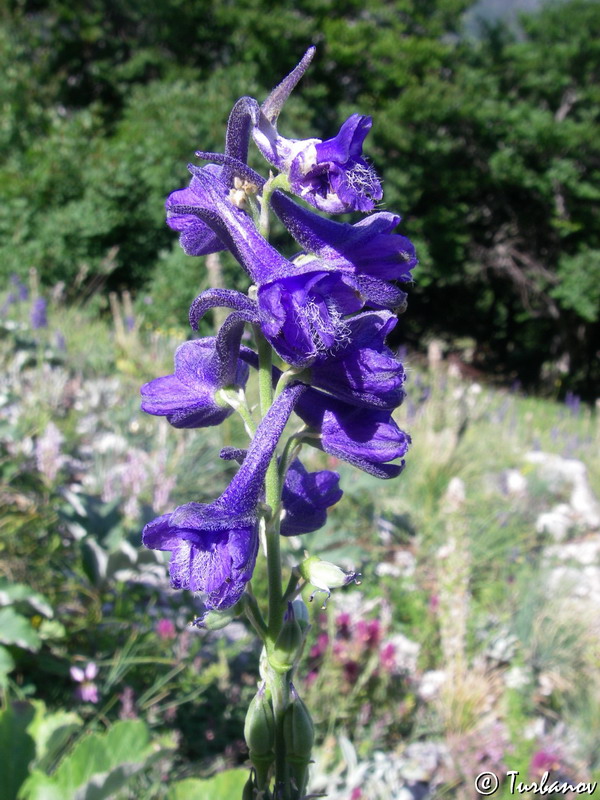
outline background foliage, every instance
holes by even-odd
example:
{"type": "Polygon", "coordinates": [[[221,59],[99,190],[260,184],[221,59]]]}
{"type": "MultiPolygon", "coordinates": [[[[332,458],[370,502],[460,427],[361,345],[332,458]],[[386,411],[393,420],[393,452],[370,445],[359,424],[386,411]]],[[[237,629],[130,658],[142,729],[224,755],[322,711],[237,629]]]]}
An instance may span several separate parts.
{"type": "Polygon", "coordinates": [[[329,137],[351,110],[375,115],[368,151],[385,180],[386,206],[404,213],[406,232],[417,241],[421,259],[403,336],[416,346],[433,333],[451,342],[464,336],[476,342],[475,365],[502,377],[561,393],[573,389],[591,399],[597,394],[600,296],[599,186],[600,152],[596,133],[599,107],[600,3],[588,0],[546,5],[539,13],[523,18],[517,31],[495,24],[480,25],[477,36],[465,33],[463,18],[469,0],[372,0],[367,7],[356,0],[245,0],[236,4],[172,0],[94,0],[76,7],[62,0],[8,0],[0,19],[1,183],[5,190],[0,210],[0,271],[24,275],[34,265],[47,285],[64,281],[71,296],[80,298],[98,287],[127,288],[154,298],[153,321],[183,323],[181,310],[203,283],[202,267],[184,256],[164,224],[162,206],[166,194],[187,181],[185,166],[196,148],[221,149],[227,110],[242,93],[263,98],[312,42],[319,54],[281,121],[287,135],[329,137]]]}

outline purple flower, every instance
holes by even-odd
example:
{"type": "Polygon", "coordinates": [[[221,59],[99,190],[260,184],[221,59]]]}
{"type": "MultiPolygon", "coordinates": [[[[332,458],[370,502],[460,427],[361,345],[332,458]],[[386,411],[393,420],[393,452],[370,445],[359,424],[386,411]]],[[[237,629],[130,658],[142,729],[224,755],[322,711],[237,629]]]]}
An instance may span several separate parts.
{"type": "MultiPolygon", "coordinates": [[[[261,236],[251,218],[231,197],[231,191],[225,182],[219,169],[211,165],[200,168],[188,164],[192,177],[189,188],[178,192],[185,192],[185,203],[181,198],[181,194],[173,193],[168,200],[168,217],[169,223],[185,218],[198,219],[205,223],[234,255],[250,276],[256,285],[290,273],[290,262],[286,259],[261,236]],[[170,204],[171,198],[178,199],[170,204]]],[[[201,241],[193,242],[194,233],[190,228],[182,245],[188,254],[197,255],[196,250],[201,247],[201,241]]]]}
{"type": "Polygon", "coordinates": [[[329,220],[301,207],[278,190],[272,197],[272,208],[292,235],[305,251],[326,262],[331,269],[340,270],[353,276],[370,306],[393,309],[403,306],[406,294],[392,285],[388,281],[411,281],[411,271],[418,263],[413,245],[406,237],[391,232],[400,222],[400,216],[385,212],[378,212],[353,225],[329,220]]]}
{"type": "Polygon", "coordinates": [[[207,609],[219,610],[233,606],[239,599],[252,575],[258,549],[258,506],[268,465],[294,405],[306,387],[298,385],[288,387],[284,390],[264,417],[249,448],[242,465],[226,491],[212,504],[189,503],[170,513],[157,518],[145,526],[143,533],[143,544],[149,548],[172,552],[169,567],[172,587],[207,593],[205,604],[207,609]]]}
{"type": "Polygon", "coordinates": [[[84,702],[97,703],[99,699],[98,690],[94,680],[97,676],[98,672],[98,666],[93,662],[89,662],[84,669],[76,666],[70,667],[70,674],[72,679],[81,685],[76,690],[76,697],[84,702]]]}
{"type": "Polygon", "coordinates": [[[238,358],[240,342],[244,324],[243,315],[236,311],[225,320],[216,338],[210,337],[186,342],[177,349],[175,356],[175,373],[149,382],[141,388],[142,402],[141,407],[145,412],[155,415],[165,416],[174,427],[191,428],[218,425],[233,412],[230,406],[218,404],[214,394],[223,387],[244,388],[248,375],[248,367],[238,358]]]}
{"type": "Polygon", "coordinates": [[[47,305],[46,300],[42,297],[37,297],[33,303],[30,314],[30,320],[32,329],[37,329],[46,328],[48,324],[47,317],[47,305]]]}
{"type": "Polygon", "coordinates": [[[324,525],[327,517],[326,509],[339,501],[343,493],[339,486],[339,474],[328,470],[313,472],[308,472],[299,459],[295,459],[290,466],[286,476],[282,494],[282,504],[285,512],[281,524],[280,533],[285,536],[291,536],[316,531],[324,525]]]}
{"type": "Polygon", "coordinates": [[[363,300],[353,280],[343,274],[324,271],[314,271],[277,280],[260,287],[257,296],[262,332],[282,359],[295,367],[302,367],[312,363],[320,355],[324,360],[347,341],[349,334],[349,325],[343,317],[362,308],[363,300]]]}
{"type": "MultiPolygon", "coordinates": [[[[331,270],[326,262],[320,259],[305,259],[299,263],[292,263],[279,254],[259,233],[250,217],[230,202],[221,181],[205,168],[194,171],[191,186],[196,197],[196,205],[178,209],[178,213],[183,211],[196,213],[214,229],[244,267],[258,288],[255,314],[264,334],[281,358],[296,367],[308,366],[319,354],[334,352],[347,338],[347,325],[344,317],[363,308],[364,300],[357,283],[351,275],[338,270],[331,270]]],[[[190,324],[196,329],[201,315],[208,307],[204,292],[194,303],[190,311],[190,324]]],[[[236,307],[241,308],[244,301],[240,293],[236,307]]],[[[230,292],[225,299],[228,306],[233,301],[230,292]]]]}
{"type": "MultiPolygon", "coordinates": [[[[239,205],[248,193],[253,193],[265,182],[262,178],[248,168],[244,169],[247,158],[251,128],[258,115],[257,102],[247,97],[242,97],[236,102],[229,116],[226,138],[224,164],[206,167],[225,185],[229,197],[239,205]],[[232,167],[233,162],[237,162],[237,168],[232,167]]],[[[177,213],[172,212],[173,207],[193,205],[195,197],[192,188],[184,188],[171,193],[166,201],[167,223],[173,230],[180,232],[180,242],[183,249],[188,255],[205,255],[226,249],[227,245],[219,237],[203,220],[193,214],[177,213]]]]}
{"type": "Polygon", "coordinates": [[[384,479],[395,477],[401,472],[404,466],[404,459],[398,464],[389,463],[405,455],[410,444],[410,436],[399,428],[388,411],[370,410],[350,405],[310,388],[299,401],[295,410],[304,422],[320,434],[317,442],[307,438],[307,442],[322,449],[328,454],[346,461],[364,471],[384,479]]]}
{"type": "Polygon", "coordinates": [[[288,175],[291,191],[318,209],[330,213],[341,213],[349,211],[370,211],[383,196],[381,184],[374,170],[362,156],[362,145],[373,123],[370,117],[353,113],[344,123],[336,136],[324,141],[315,138],[304,140],[287,139],[279,135],[276,124],[280,112],[289,95],[304,73],[314,55],[314,48],[310,48],[297,66],[273,91],[262,106],[252,133],[254,140],[265,159],[283,173],[288,175]]]}
{"type": "Polygon", "coordinates": [[[346,321],[346,338],[337,351],[319,356],[310,367],[310,383],[315,386],[324,389],[336,397],[352,404],[369,408],[393,409],[401,403],[404,397],[403,387],[405,376],[403,365],[385,345],[384,340],[397,323],[396,319],[389,311],[363,313],[346,321]]]}
{"type": "Polygon", "coordinates": [[[27,300],[29,295],[29,291],[27,287],[21,280],[19,276],[14,272],[10,277],[10,281],[15,287],[19,296],[14,299],[20,301],[27,300]]]}

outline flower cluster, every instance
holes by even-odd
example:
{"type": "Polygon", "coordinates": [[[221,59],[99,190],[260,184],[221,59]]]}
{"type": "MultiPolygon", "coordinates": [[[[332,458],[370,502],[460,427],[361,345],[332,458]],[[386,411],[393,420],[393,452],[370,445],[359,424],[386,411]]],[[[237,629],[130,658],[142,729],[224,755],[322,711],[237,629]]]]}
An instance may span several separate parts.
{"type": "Polygon", "coordinates": [[[195,331],[207,310],[221,306],[231,311],[216,335],[187,341],[176,350],[174,374],[152,380],[141,388],[143,411],[165,417],[173,426],[191,428],[218,425],[235,410],[242,415],[252,439],[247,450],[225,449],[221,457],[239,461],[241,467],[223,494],[211,504],[189,503],[150,522],[142,532],[145,546],[171,552],[170,573],[172,586],[203,593],[207,610],[228,610],[239,601],[253,572],[258,551],[260,519],[276,520],[284,537],[317,530],[326,522],[326,509],[340,500],[339,476],[331,471],[309,472],[297,456],[304,443],[380,478],[392,478],[401,472],[410,439],[391,416],[404,397],[404,366],[385,342],[407,297],[397,284],[409,281],[417,259],[411,242],[394,231],[401,217],[379,210],[353,224],[330,220],[317,213],[370,212],[382,197],[381,182],[361,151],[372,124],[370,117],[353,114],[332,139],[287,140],[278,133],[277,122],[283,105],[309,65],[315,49],[311,48],[293,71],[277,86],[262,105],[248,96],[237,101],[229,116],[224,153],[197,152],[208,166],[189,165],[190,185],[173,192],[166,201],[167,224],[180,234],[181,247],[193,257],[228,249],[253,281],[249,294],[216,287],[202,292],[190,306],[189,321],[195,331]],[[266,372],[271,398],[257,424],[247,403],[245,389],[251,369],[266,372]],[[267,241],[269,210],[273,211],[299,246],[299,253],[288,260],[267,241]],[[246,164],[251,139],[277,174],[265,179],[246,164]],[[289,439],[278,462],[276,448],[293,411],[303,424],[289,439]],[[280,491],[275,503],[265,492],[265,478],[271,465],[279,466],[280,491]],[[246,325],[254,331],[256,351],[241,344],[246,325]],[[281,369],[271,363],[271,349],[281,361],[281,369]],[[313,208],[304,207],[291,194],[313,208]]]}

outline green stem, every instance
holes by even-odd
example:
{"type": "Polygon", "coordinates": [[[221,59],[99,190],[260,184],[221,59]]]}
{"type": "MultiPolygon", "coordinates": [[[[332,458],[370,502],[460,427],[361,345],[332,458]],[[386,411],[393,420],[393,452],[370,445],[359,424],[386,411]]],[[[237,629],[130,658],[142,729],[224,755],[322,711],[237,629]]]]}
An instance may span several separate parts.
{"type": "MultiPolygon", "coordinates": [[[[283,597],[281,554],[280,550],[279,509],[282,485],[277,463],[277,456],[273,455],[265,479],[265,498],[273,513],[266,529],[266,545],[268,584],[268,622],[265,640],[268,657],[271,653],[283,624],[285,605],[283,597]]],[[[275,723],[275,776],[276,786],[282,786],[282,800],[290,800],[290,789],[283,731],[283,717],[289,701],[289,684],[287,674],[281,674],[269,666],[267,678],[267,683],[271,693],[275,723]]],[[[274,395],[272,380],[272,350],[257,326],[254,330],[259,357],[259,391],[261,415],[265,415],[273,403],[274,395]]]]}
{"type": "Polygon", "coordinates": [[[280,461],[280,475],[283,483],[289,467],[292,462],[299,454],[302,447],[301,432],[297,432],[289,437],[285,445],[280,461]]]}
{"type": "Polygon", "coordinates": [[[247,586],[246,593],[244,596],[245,606],[244,610],[247,618],[261,640],[264,642],[267,634],[267,627],[264,621],[256,600],[252,592],[250,582],[247,586]]]}
{"type": "MultiPolygon", "coordinates": [[[[269,597],[269,608],[268,627],[269,637],[273,643],[281,627],[283,616],[281,567],[279,523],[277,510],[280,503],[281,491],[281,485],[277,463],[277,457],[275,453],[267,470],[265,482],[265,498],[273,513],[272,519],[267,526],[266,537],[267,562],[269,597]]],[[[269,344],[256,327],[255,331],[259,358],[259,388],[261,413],[263,418],[272,405],[274,396],[272,382],[272,352],[269,344]]]]}
{"type": "Polygon", "coordinates": [[[232,408],[239,414],[243,421],[247,432],[251,439],[255,434],[257,427],[243,390],[227,389],[219,389],[216,394],[216,401],[228,405],[232,408]]]}
{"type": "Polygon", "coordinates": [[[289,700],[289,678],[287,673],[279,673],[270,668],[267,680],[271,693],[271,698],[275,723],[275,743],[274,747],[275,757],[275,787],[281,787],[283,793],[274,795],[280,800],[290,800],[290,791],[289,772],[286,757],[283,723],[284,716],[289,700]]]}
{"type": "Polygon", "coordinates": [[[288,584],[283,597],[284,603],[290,602],[294,600],[298,593],[298,586],[300,582],[301,577],[295,568],[291,573],[288,584]]]}
{"type": "Polygon", "coordinates": [[[268,239],[270,227],[269,217],[270,199],[273,192],[278,189],[289,190],[290,186],[287,175],[280,174],[276,176],[271,176],[264,186],[261,197],[261,207],[259,225],[259,231],[264,238],[268,239]]]}

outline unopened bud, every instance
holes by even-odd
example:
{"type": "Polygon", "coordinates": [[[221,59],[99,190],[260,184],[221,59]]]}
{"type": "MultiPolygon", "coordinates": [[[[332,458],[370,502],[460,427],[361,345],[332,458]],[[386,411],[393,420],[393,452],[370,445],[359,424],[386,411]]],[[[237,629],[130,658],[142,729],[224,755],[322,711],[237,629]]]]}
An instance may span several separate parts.
{"type": "Polygon", "coordinates": [[[285,615],[282,627],[269,658],[270,665],[278,672],[284,673],[289,671],[293,667],[297,656],[302,646],[303,640],[303,631],[299,623],[296,618],[294,609],[292,603],[288,603],[288,609],[285,615]]]}
{"type": "Polygon", "coordinates": [[[246,717],[244,731],[244,736],[250,752],[250,757],[252,761],[265,759],[266,756],[272,761],[272,754],[275,738],[275,723],[272,708],[265,692],[265,686],[263,683],[251,702],[246,717]]]}
{"type": "Polygon", "coordinates": [[[296,619],[304,635],[310,626],[310,621],[308,607],[300,597],[292,602],[293,611],[296,619]]]}
{"type": "Polygon", "coordinates": [[[246,783],[245,783],[242,795],[242,800],[255,800],[255,787],[253,774],[251,773],[246,783]]]}
{"type": "Polygon", "coordinates": [[[308,771],[314,739],[314,726],[308,709],[297,693],[293,685],[291,685],[291,701],[285,712],[283,720],[283,730],[286,749],[286,758],[289,764],[291,772],[300,794],[302,794],[308,777],[308,771]]]}
{"type": "MultiPolygon", "coordinates": [[[[318,590],[325,592],[329,598],[332,589],[341,587],[353,582],[359,582],[360,574],[355,572],[346,572],[331,562],[324,561],[315,555],[306,559],[298,565],[299,572],[304,579],[311,584],[318,590]]],[[[310,598],[312,600],[315,593],[313,593],[310,598]]]]}
{"type": "Polygon", "coordinates": [[[241,600],[233,606],[222,611],[209,610],[199,617],[194,620],[192,624],[197,627],[203,628],[212,631],[219,630],[225,627],[243,612],[244,608],[241,600]]]}

